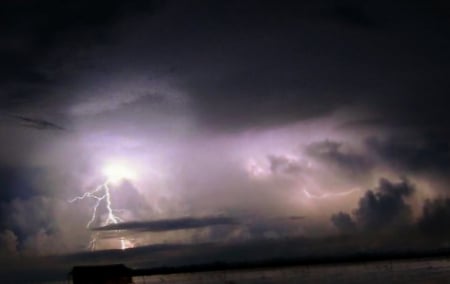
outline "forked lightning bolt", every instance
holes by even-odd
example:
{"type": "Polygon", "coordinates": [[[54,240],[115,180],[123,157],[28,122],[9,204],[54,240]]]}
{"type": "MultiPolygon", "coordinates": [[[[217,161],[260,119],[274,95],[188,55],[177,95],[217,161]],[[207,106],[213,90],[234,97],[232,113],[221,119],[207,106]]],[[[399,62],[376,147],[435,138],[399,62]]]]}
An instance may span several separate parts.
{"type": "MultiPolygon", "coordinates": [[[[104,202],[107,212],[105,220],[101,224],[101,226],[105,226],[111,224],[115,224],[124,221],[114,213],[115,209],[112,208],[110,187],[108,183],[112,182],[108,179],[102,184],[93,190],[85,193],[70,200],[69,199],[69,203],[74,203],[74,202],[86,199],[93,199],[96,201],[93,210],[92,216],[85,227],[90,230],[92,225],[97,217],[97,212],[100,205],[104,202]]],[[[92,250],[95,250],[96,244],[98,237],[98,232],[94,233],[88,247],[92,250]]],[[[122,237],[121,236],[120,241],[121,249],[125,249],[132,246],[131,242],[122,237]]]]}

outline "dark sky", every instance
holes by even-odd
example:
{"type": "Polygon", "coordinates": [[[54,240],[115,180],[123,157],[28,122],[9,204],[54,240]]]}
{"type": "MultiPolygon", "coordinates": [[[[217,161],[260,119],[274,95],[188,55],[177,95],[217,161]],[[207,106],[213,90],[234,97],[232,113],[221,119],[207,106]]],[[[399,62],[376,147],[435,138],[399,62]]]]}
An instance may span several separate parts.
{"type": "MultiPolygon", "coordinates": [[[[0,3],[0,138],[0,262],[5,264],[5,276],[33,267],[36,277],[50,277],[52,271],[67,271],[72,264],[107,262],[119,248],[124,262],[131,266],[188,264],[192,252],[204,256],[204,260],[272,258],[259,253],[261,246],[273,246],[293,254],[322,253],[325,239],[346,236],[366,247],[365,240],[379,237],[376,249],[400,248],[406,231],[411,237],[410,246],[441,247],[449,238],[450,217],[450,99],[450,5],[444,0],[412,1],[367,0],[262,1],[5,1],[0,3]],[[146,259],[141,255],[157,250],[156,256],[146,259]]],[[[337,241],[330,251],[340,255],[352,248],[337,241]]]]}

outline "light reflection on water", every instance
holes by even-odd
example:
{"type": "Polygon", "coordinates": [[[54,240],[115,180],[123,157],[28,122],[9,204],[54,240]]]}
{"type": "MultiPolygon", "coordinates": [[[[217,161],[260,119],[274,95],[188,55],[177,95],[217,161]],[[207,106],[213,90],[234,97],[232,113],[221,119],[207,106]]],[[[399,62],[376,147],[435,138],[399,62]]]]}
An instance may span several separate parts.
{"type": "Polygon", "coordinates": [[[438,259],[440,260],[400,261],[392,261],[375,262],[363,264],[347,264],[335,265],[305,266],[258,270],[226,271],[184,274],[177,275],[134,277],[133,280],[136,284],[168,283],[191,284],[197,283],[212,284],[218,283],[235,284],[246,283],[244,284],[257,283],[269,284],[274,283],[343,283],[406,283],[410,284],[419,283],[439,284],[444,283],[450,283],[450,259],[438,259]]]}

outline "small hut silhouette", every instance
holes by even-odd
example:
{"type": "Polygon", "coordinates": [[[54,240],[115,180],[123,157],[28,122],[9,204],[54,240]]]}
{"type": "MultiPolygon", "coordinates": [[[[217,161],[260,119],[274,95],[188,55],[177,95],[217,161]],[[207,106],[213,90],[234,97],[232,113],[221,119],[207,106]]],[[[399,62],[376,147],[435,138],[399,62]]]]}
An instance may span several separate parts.
{"type": "Polygon", "coordinates": [[[69,275],[73,282],[73,284],[128,284],[132,283],[132,269],[129,268],[122,264],[114,264],[116,265],[93,266],[75,266],[72,270],[69,275]]]}

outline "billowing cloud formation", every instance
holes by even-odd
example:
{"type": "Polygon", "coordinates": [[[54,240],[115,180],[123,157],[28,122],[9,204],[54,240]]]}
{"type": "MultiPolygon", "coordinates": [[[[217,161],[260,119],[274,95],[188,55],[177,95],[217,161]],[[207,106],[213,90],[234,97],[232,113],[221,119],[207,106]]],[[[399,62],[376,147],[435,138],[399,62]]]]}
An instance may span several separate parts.
{"type": "Polygon", "coordinates": [[[397,229],[408,225],[411,221],[411,207],[406,203],[405,199],[413,194],[415,190],[413,186],[408,181],[404,180],[398,183],[394,183],[386,179],[381,179],[377,188],[367,191],[363,197],[359,201],[359,207],[352,212],[353,218],[348,214],[341,212],[331,217],[331,220],[337,228],[345,232],[352,231],[356,228],[366,231],[377,231],[385,229],[397,229]]]}
{"type": "Polygon", "coordinates": [[[348,233],[352,233],[356,231],[356,225],[352,218],[350,214],[342,212],[338,212],[340,213],[334,214],[331,217],[331,221],[341,232],[348,233]]]}

